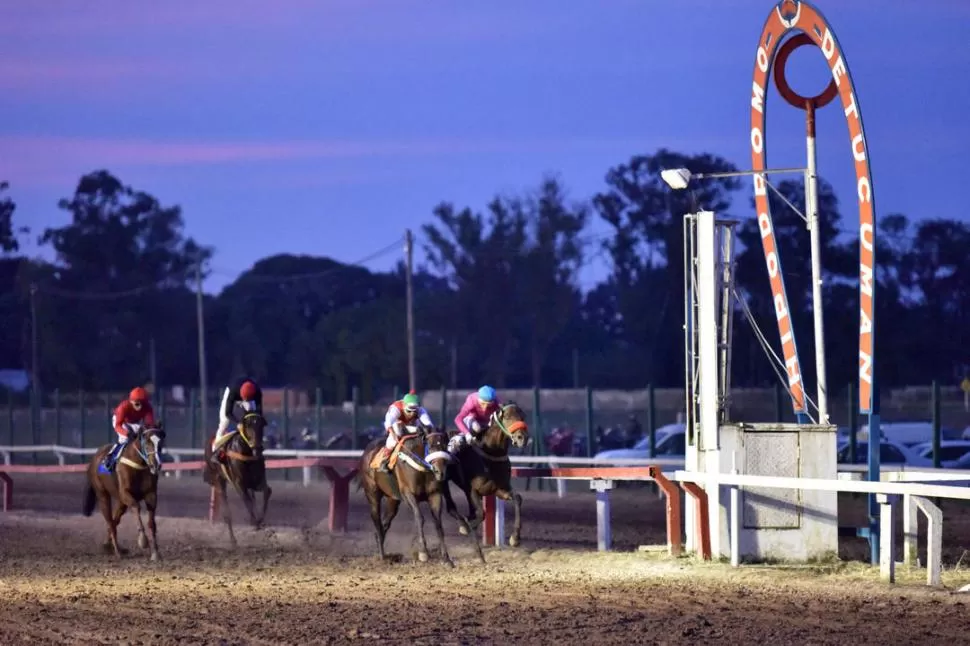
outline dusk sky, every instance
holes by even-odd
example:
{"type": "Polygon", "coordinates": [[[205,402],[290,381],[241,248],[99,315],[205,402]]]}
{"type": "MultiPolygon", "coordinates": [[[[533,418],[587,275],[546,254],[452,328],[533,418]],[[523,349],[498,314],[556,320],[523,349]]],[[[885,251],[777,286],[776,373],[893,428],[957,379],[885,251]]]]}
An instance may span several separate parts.
{"type": "MultiPolygon", "coordinates": [[[[750,167],[749,102],[757,39],[773,2],[766,0],[423,2],[304,0],[167,0],[163,3],[35,1],[0,5],[0,180],[10,181],[17,225],[29,225],[36,233],[69,220],[55,202],[70,195],[82,173],[103,168],[168,204],[182,205],[188,234],[217,249],[208,289],[219,289],[262,256],[286,252],[355,261],[429,221],[432,207],[442,199],[480,210],[495,192],[517,192],[536,186],[544,173],[559,173],[574,198],[586,198],[601,188],[608,167],[658,148],[722,154],[742,168],[750,167]]],[[[970,3],[966,0],[818,0],[815,4],[834,26],[858,92],[871,156],[878,217],[889,213],[970,219],[962,192],[944,190],[970,182],[970,3]]],[[[844,118],[836,102],[819,113],[819,173],[834,184],[843,205],[844,229],[857,227],[850,148],[844,118]]],[[[768,102],[768,160],[772,167],[804,164],[804,115],[783,102],[773,87],[768,102]]],[[[792,57],[791,84],[805,95],[820,90],[830,79],[821,52],[804,47],[792,57]]],[[[606,271],[600,260],[583,276],[586,285],[606,271]]],[[[368,266],[389,269],[401,256],[392,254],[368,266]]],[[[745,199],[734,215],[752,216],[745,199]]]]}

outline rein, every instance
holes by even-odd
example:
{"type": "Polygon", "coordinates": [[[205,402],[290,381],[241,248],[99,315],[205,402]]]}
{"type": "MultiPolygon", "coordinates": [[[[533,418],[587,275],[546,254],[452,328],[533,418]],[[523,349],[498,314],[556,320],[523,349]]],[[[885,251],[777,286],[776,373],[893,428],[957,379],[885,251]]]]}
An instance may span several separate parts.
{"type": "MultiPolygon", "coordinates": [[[[237,434],[252,451],[256,450],[255,439],[247,433],[245,422],[248,419],[257,418],[261,417],[259,413],[248,413],[243,416],[243,422],[237,428],[237,434]]],[[[235,451],[227,450],[226,455],[231,459],[246,462],[254,461],[257,459],[255,455],[248,455],[235,451]]]]}
{"type": "MultiPolygon", "coordinates": [[[[144,440],[146,431],[140,431],[137,436],[137,442],[131,442],[130,444],[135,450],[139,458],[141,458],[142,464],[128,458],[123,455],[118,458],[118,462],[136,470],[144,470],[150,467],[149,454],[143,448],[144,440]]],[[[161,462],[158,458],[158,451],[156,447],[153,453],[158,461],[158,469],[161,469],[161,462]]]]}

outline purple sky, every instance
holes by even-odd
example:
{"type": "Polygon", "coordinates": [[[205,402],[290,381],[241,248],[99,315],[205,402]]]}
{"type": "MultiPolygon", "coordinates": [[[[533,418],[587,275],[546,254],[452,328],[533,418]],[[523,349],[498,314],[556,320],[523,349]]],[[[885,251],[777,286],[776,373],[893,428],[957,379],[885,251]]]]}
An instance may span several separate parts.
{"type": "MultiPolygon", "coordinates": [[[[208,288],[219,289],[258,257],[282,252],[316,254],[353,262],[429,220],[431,208],[442,199],[481,209],[492,194],[533,188],[545,172],[558,172],[576,199],[600,190],[607,167],[657,148],[721,153],[745,169],[751,164],[748,140],[749,96],[757,37],[773,2],[766,0],[681,0],[677,2],[540,0],[511,3],[400,3],[353,0],[220,1],[170,0],[148,4],[116,1],[88,2],[5,2],[0,9],[0,180],[10,181],[19,223],[39,230],[68,220],[55,201],[71,194],[81,173],[106,167],[125,182],[183,207],[189,234],[218,248],[208,288]]],[[[970,47],[970,4],[964,0],[820,0],[815,3],[834,26],[858,90],[873,165],[877,215],[900,211],[915,217],[941,216],[968,219],[960,195],[935,189],[935,178],[970,180],[970,47]]],[[[819,172],[833,183],[843,201],[852,199],[853,175],[846,123],[835,104],[819,113],[819,172]]],[[[768,147],[772,167],[804,164],[803,113],[785,105],[771,88],[768,147]]],[[[805,47],[792,57],[791,84],[807,95],[828,81],[822,55],[805,47]]],[[[601,263],[589,266],[584,284],[604,274],[601,263]]],[[[851,202],[843,210],[849,230],[858,222],[851,202]]],[[[383,270],[398,260],[393,254],[369,266],[383,270]]]]}

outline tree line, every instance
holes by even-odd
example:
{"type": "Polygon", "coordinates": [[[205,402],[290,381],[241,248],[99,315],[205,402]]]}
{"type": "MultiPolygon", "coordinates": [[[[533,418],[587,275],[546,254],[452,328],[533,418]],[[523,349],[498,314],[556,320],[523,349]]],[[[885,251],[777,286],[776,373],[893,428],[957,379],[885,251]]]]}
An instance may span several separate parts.
{"type": "MultiPolygon", "coordinates": [[[[599,193],[572,199],[559,177],[545,176],[535,188],[516,195],[497,195],[482,208],[442,202],[417,234],[423,257],[413,272],[417,374],[420,388],[491,383],[499,387],[592,385],[601,388],[670,387],[683,382],[683,217],[696,204],[738,221],[737,288],[776,353],[779,347],[767,275],[748,182],[734,178],[699,180],[691,191],[670,191],[659,177],[663,168],[685,167],[696,173],[734,171],[734,166],[715,154],[688,155],[661,149],[609,168],[599,193]],[[589,290],[580,289],[579,275],[591,262],[606,266],[604,278],[589,290]],[[590,232],[597,220],[607,233],[590,232]]],[[[120,389],[149,379],[149,348],[154,346],[158,379],[163,385],[198,383],[195,274],[208,275],[216,249],[187,236],[182,210],[129,186],[104,169],[81,177],[72,195],[56,205],[70,217],[65,225],[31,233],[15,224],[16,209],[6,184],[0,184],[0,336],[0,368],[31,368],[31,289],[37,325],[39,373],[44,388],[120,389]],[[49,263],[19,255],[19,241],[32,234],[56,257],[49,263]]],[[[407,384],[405,265],[384,272],[323,257],[280,254],[260,259],[217,294],[204,295],[208,376],[215,385],[245,371],[270,386],[321,387],[327,401],[343,401],[356,386],[365,402],[407,384]]],[[[968,365],[970,312],[970,226],[956,219],[878,215],[876,365],[883,387],[961,378],[968,365]]],[[[855,213],[843,214],[830,185],[821,179],[819,192],[829,384],[846,384],[857,378],[858,232],[855,213]]],[[[805,377],[813,381],[810,247],[804,220],[772,192],[772,214],[805,377]]],[[[768,386],[778,379],[751,326],[739,316],[735,329],[733,385],[768,386]]],[[[782,181],[775,188],[797,208],[805,210],[802,181],[782,181]]],[[[398,242],[384,251],[399,253],[398,242]]]]}

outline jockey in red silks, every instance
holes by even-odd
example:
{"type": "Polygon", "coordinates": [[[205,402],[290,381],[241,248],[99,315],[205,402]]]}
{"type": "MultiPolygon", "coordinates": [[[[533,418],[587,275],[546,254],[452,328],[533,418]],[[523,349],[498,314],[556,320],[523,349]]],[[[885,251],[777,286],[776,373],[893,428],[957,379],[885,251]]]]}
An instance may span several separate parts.
{"type": "Polygon", "coordinates": [[[500,410],[501,404],[493,387],[484,385],[475,392],[470,393],[466,398],[454,421],[459,433],[453,437],[449,443],[449,451],[455,455],[463,443],[467,442],[469,434],[475,440],[479,440],[481,436],[489,426],[491,416],[500,410]]]}
{"type": "Polygon", "coordinates": [[[143,387],[137,387],[132,389],[127,399],[123,400],[116,408],[112,417],[113,427],[118,437],[117,444],[104,458],[104,466],[109,471],[113,470],[117,460],[129,440],[129,432],[134,429],[143,425],[155,426],[154,412],[147,393],[143,387]]]}

